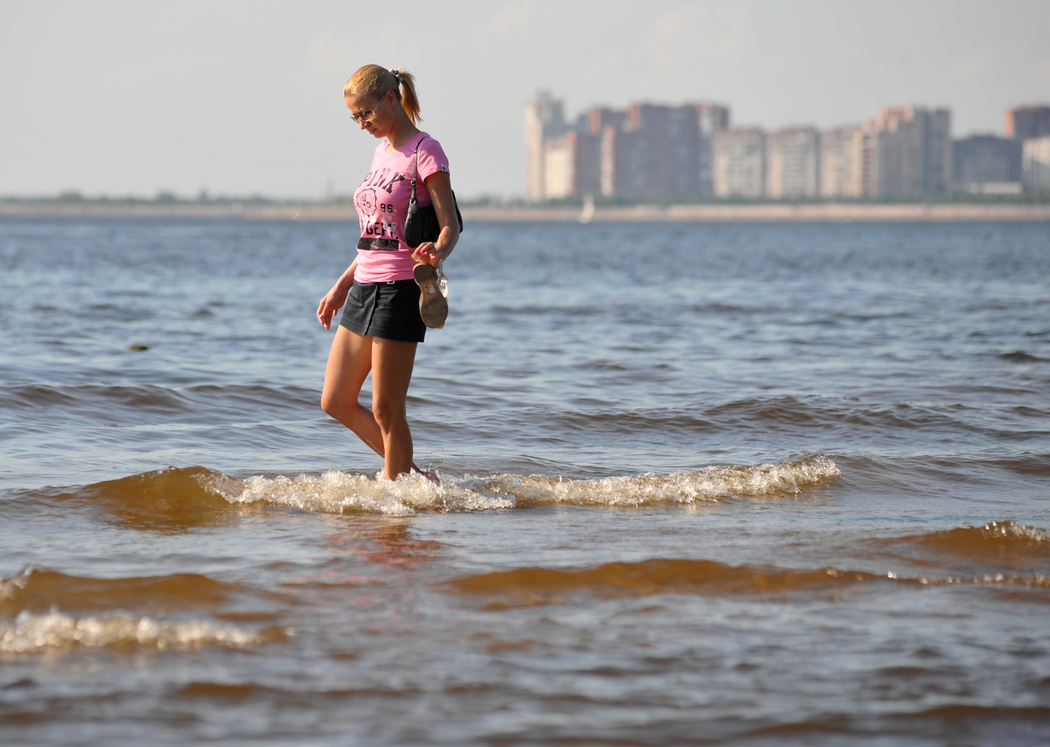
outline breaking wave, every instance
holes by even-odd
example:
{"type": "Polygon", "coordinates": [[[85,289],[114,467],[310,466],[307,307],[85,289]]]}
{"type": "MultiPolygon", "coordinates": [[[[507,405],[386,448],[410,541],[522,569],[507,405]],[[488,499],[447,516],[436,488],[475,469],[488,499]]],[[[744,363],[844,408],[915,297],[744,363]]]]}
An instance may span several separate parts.
{"type": "Polygon", "coordinates": [[[547,504],[623,507],[668,504],[710,503],[735,498],[777,498],[800,495],[807,486],[817,485],[841,475],[833,460],[816,454],[801,460],[745,466],[713,466],[691,471],[664,474],[652,473],[591,479],[577,479],[540,475],[443,476],[440,485],[417,475],[403,476],[393,481],[333,470],[319,475],[233,477],[201,467],[171,468],[98,483],[66,492],[57,490],[21,491],[20,500],[0,509],[17,513],[17,504],[28,502],[86,506],[102,512],[104,518],[123,527],[169,532],[227,524],[238,515],[231,507],[263,503],[322,513],[354,512],[398,516],[427,512],[481,511],[547,504]]]}
{"type": "Polygon", "coordinates": [[[319,476],[303,475],[293,478],[282,476],[271,478],[256,476],[237,481],[228,479],[212,483],[212,487],[230,503],[245,504],[260,502],[292,507],[306,511],[326,513],[359,512],[397,516],[429,511],[475,511],[515,507],[513,501],[505,497],[474,491],[449,478],[439,485],[417,475],[403,476],[396,480],[373,479],[363,475],[329,471],[319,476]]]}
{"type": "Polygon", "coordinates": [[[232,503],[266,502],[320,512],[357,511],[398,515],[427,511],[470,511],[513,508],[527,505],[552,504],[627,506],[706,502],[743,497],[798,495],[804,487],[829,480],[841,474],[833,461],[819,454],[800,461],[750,466],[709,467],[688,472],[574,480],[557,477],[512,475],[448,477],[439,485],[418,476],[404,476],[395,481],[373,480],[368,477],[332,471],[318,477],[310,476],[265,478],[258,475],[241,481],[224,480],[214,482],[212,487],[232,503]]]}
{"type": "Polygon", "coordinates": [[[612,477],[593,480],[572,480],[539,476],[525,477],[507,475],[488,479],[487,484],[495,491],[512,495],[518,504],[566,503],[580,505],[636,506],[669,503],[713,502],[724,499],[759,497],[794,496],[803,492],[803,487],[821,483],[841,475],[833,461],[820,454],[800,461],[742,467],[736,466],[717,467],[713,466],[693,471],[667,474],[648,473],[637,476],[612,477]]]}
{"type": "MultiPolygon", "coordinates": [[[[235,596],[244,597],[249,591],[239,585],[223,583],[198,574],[177,574],[169,576],[105,579],[74,576],[44,569],[29,568],[8,579],[0,579],[0,653],[24,653],[72,647],[92,648],[127,647],[154,649],[219,645],[229,648],[243,648],[265,642],[285,639],[286,631],[275,627],[253,632],[221,619],[168,619],[167,615],[213,614],[235,596]]],[[[270,619],[271,615],[259,614],[258,619],[270,619]]]]}
{"type": "Polygon", "coordinates": [[[78,616],[53,609],[44,613],[22,612],[11,622],[0,621],[0,653],[24,654],[77,647],[88,648],[134,647],[138,649],[195,648],[217,645],[232,649],[243,649],[266,642],[284,640],[286,632],[276,628],[253,632],[231,624],[204,620],[170,621],[120,612],[85,616],[78,616]]]}

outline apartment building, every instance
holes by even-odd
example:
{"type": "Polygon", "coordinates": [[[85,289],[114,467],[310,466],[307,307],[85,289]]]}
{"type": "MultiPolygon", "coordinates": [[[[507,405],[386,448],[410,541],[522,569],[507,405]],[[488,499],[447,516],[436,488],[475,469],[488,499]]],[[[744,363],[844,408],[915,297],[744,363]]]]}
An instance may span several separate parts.
{"type": "Polygon", "coordinates": [[[972,192],[1011,191],[1006,185],[1015,185],[1020,188],[1022,180],[1022,144],[1017,141],[992,135],[973,135],[954,141],[953,166],[953,182],[956,188],[972,192]]]}
{"type": "Polygon", "coordinates": [[[1041,137],[1026,139],[1023,144],[1022,157],[1022,174],[1024,186],[1029,189],[1042,190],[1050,190],[1050,135],[1041,137]]]}
{"type": "Polygon", "coordinates": [[[555,199],[571,195],[576,192],[577,173],[576,164],[578,157],[577,132],[569,131],[558,137],[550,137],[546,139],[543,155],[543,196],[548,199],[555,199]]]}
{"type": "Polygon", "coordinates": [[[526,145],[526,170],[527,186],[530,199],[541,200],[546,197],[546,146],[549,139],[555,139],[563,135],[567,129],[564,118],[562,102],[554,99],[549,92],[540,92],[535,99],[526,106],[525,121],[526,145]]]}
{"type": "Polygon", "coordinates": [[[648,104],[635,104],[630,107],[620,128],[607,127],[604,132],[602,151],[609,165],[603,169],[602,193],[609,195],[664,196],[689,196],[699,194],[701,141],[699,123],[695,107],[689,106],[676,107],[648,104]]]}
{"type": "Polygon", "coordinates": [[[730,128],[730,111],[728,107],[719,104],[704,103],[695,105],[699,124],[701,144],[699,154],[699,195],[714,195],[712,147],[712,138],[715,133],[730,128]]]}
{"type": "Polygon", "coordinates": [[[846,125],[820,133],[820,165],[819,194],[824,197],[857,197],[864,194],[864,184],[863,173],[865,137],[863,129],[857,125],[846,125]]]}
{"type": "Polygon", "coordinates": [[[1009,139],[1018,141],[1050,135],[1050,106],[1023,106],[1007,110],[1005,116],[1005,136],[1009,139]]]}
{"type": "Polygon", "coordinates": [[[734,197],[757,198],[764,196],[766,175],[765,134],[760,128],[731,128],[714,133],[712,140],[712,169],[715,194],[721,197],[734,197]]]}
{"type": "Polygon", "coordinates": [[[530,198],[537,200],[598,193],[610,196],[652,197],[690,197],[712,193],[710,135],[728,126],[729,108],[716,104],[692,104],[673,106],[644,103],[634,104],[624,111],[598,107],[581,114],[572,126],[566,124],[561,102],[542,92],[526,109],[527,177],[530,198]]]}
{"type": "Polygon", "coordinates": [[[950,191],[952,184],[952,163],[951,112],[945,108],[932,110],[923,107],[904,106],[880,108],[876,119],[864,127],[862,166],[862,194],[877,196],[906,196],[950,191]]]}
{"type": "Polygon", "coordinates": [[[792,127],[769,133],[766,137],[766,168],[765,195],[774,199],[808,197],[817,197],[820,192],[820,137],[818,131],[811,127],[792,127]]]}

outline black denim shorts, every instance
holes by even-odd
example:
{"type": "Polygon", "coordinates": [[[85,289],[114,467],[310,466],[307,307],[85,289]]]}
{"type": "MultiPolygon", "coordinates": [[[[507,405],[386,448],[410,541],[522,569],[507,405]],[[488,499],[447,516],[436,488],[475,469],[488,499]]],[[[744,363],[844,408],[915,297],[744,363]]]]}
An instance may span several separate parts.
{"type": "Polygon", "coordinates": [[[413,279],[399,281],[361,284],[355,280],[348,295],[339,325],[361,335],[408,342],[423,342],[426,330],[419,311],[420,288],[413,279]]]}

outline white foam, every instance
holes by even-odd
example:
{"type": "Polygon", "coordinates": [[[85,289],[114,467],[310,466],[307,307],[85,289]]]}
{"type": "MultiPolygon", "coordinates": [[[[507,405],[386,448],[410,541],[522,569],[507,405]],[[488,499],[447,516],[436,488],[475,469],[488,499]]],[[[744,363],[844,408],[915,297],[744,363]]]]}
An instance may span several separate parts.
{"type": "Polygon", "coordinates": [[[293,479],[283,476],[272,478],[256,476],[240,481],[227,481],[212,488],[232,503],[251,503],[260,501],[294,507],[311,512],[336,513],[352,511],[390,515],[409,515],[422,511],[474,511],[513,507],[513,501],[503,497],[483,495],[449,481],[438,484],[418,475],[401,476],[396,480],[375,480],[365,476],[332,471],[319,476],[301,475],[293,479]]]}
{"type": "Polygon", "coordinates": [[[634,506],[664,503],[689,504],[699,502],[714,502],[729,498],[756,496],[795,495],[802,492],[801,486],[825,481],[841,474],[833,461],[820,454],[801,461],[747,466],[708,467],[694,471],[665,474],[648,473],[637,476],[625,476],[580,481],[539,476],[527,477],[506,475],[490,481],[491,489],[513,493],[519,503],[566,503],[584,505],[634,506]]]}
{"type": "Polygon", "coordinates": [[[408,515],[428,511],[480,511],[543,503],[564,503],[582,505],[636,506],[649,504],[711,502],[733,497],[791,495],[802,493],[802,488],[840,475],[833,461],[819,454],[800,461],[750,466],[709,467],[689,472],[613,477],[591,480],[574,480],[557,477],[512,475],[447,477],[438,485],[418,475],[404,476],[392,481],[334,471],[319,476],[301,475],[293,479],[283,476],[272,478],[254,476],[241,481],[223,477],[207,486],[232,503],[264,502],[328,514],[352,511],[390,515],[408,515]]]}
{"type": "Polygon", "coordinates": [[[173,622],[121,613],[114,613],[83,617],[78,617],[54,609],[44,614],[22,611],[12,623],[0,623],[0,653],[32,653],[71,647],[99,648],[131,645],[155,649],[176,648],[192,648],[213,645],[221,645],[229,648],[242,649],[280,637],[280,633],[272,630],[259,633],[250,632],[230,624],[205,621],[189,621],[173,622]]]}
{"type": "Polygon", "coordinates": [[[1010,521],[1003,521],[997,522],[993,521],[982,528],[989,535],[1013,539],[1023,539],[1034,543],[1038,543],[1050,541],[1050,533],[1040,529],[1010,521]]]}
{"type": "Polygon", "coordinates": [[[27,569],[18,575],[6,580],[0,578],[0,600],[10,599],[14,599],[20,591],[24,591],[27,588],[28,580],[31,570],[27,569]]]}

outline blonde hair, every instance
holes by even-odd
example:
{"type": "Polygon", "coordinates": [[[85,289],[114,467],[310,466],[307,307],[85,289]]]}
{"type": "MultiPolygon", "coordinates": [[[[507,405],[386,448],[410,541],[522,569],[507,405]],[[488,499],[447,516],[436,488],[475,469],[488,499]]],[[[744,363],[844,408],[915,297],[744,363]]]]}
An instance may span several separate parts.
{"type": "Polygon", "coordinates": [[[350,96],[371,95],[381,98],[389,91],[393,91],[414,126],[421,121],[420,109],[414,85],[414,77],[404,69],[393,69],[389,70],[378,65],[371,64],[359,68],[344,85],[344,97],[350,96]]]}

